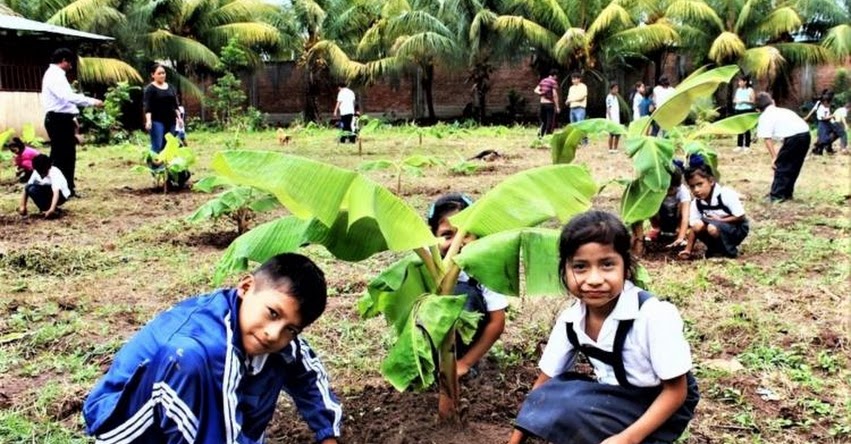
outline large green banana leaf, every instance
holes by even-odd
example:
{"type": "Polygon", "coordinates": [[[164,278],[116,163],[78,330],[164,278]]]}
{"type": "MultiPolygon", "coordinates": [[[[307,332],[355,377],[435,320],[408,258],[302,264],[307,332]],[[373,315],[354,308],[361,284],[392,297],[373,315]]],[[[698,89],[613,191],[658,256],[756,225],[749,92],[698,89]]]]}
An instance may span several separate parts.
{"type": "MultiPolygon", "coordinates": [[[[376,233],[392,251],[406,251],[435,244],[435,238],[421,217],[410,207],[387,189],[356,172],[308,159],[271,152],[233,150],[218,152],[213,161],[213,166],[218,173],[238,184],[251,186],[268,192],[276,196],[281,203],[295,215],[303,219],[316,218],[325,226],[335,226],[340,222],[340,213],[348,211],[346,219],[351,226],[357,223],[379,227],[376,233]]],[[[347,239],[354,244],[364,242],[372,245],[376,240],[354,236],[347,239]]],[[[359,246],[351,245],[354,250],[363,249],[359,246]]]]}
{"type": "Polygon", "coordinates": [[[721,83],[728,83],[739,70],[734,64],[699,73],[686,79],[677,86],[673,95],[665,102],[655,110],[651,117],[661,127],[666,130],[671,129],[686,119],[695,100],[699,98],[711,96],[721,83]]]}
{"type": "MultiPolygon", "coordinates": [[[[649,219],[657,213],[666,195],[668,186],[666,185],[660,189],[654,189],[649,186],[639,178],[629,183],[624,191],[621,201],[620,215],[623,221],[628,227],[635,223],[649,219]]],[[[670,175],[667,175],[668,179],[668,183],[670,183],[670,175]]]]}
{"type": "Polygon", "coordinates": [[[212,219],[216,219],[226,214],[230,214],[242,208],[246,208],[256,212],[262,212],[271,210],[279,205],[278,200],[274,197],[263,191],[258,190],[251,187],[241,186],[235,186],[221,193],[217,196],[204,204],[194,213],[186,219],[190,222],[198,222],[202,220],[212,219]]]}
{"type": "Polygon", "coordinates": [[[575,157],[576,150],[583,138],[589,134],[597,134],[602,133],[623,135],[628,133],[624,126],[603,118],[595,118],[569,124],[561,131],[555,133],[552,137],[550,142],[553,164],[571,163],[575,157]]]}
{"type": "Polygon", "coordinates": [[[754,128],[757,124],[759,117],[759,113],[751,113],[741,114],[726,118],[701,127],[687,136],[691,139],[695,139],[707,135],[737,135],[754,128]]]}
{"type": "Polygon", "coordinates": [[[638,173],[639,179],[654,190],[666,190],[670,181],[670,173],[675,147],[671,140],[647,136],[627,138],[627,153],[633,160],[634,167],[638,173]]]}
{"type": "Polygon", "coordinates": [[[516,296],[520,295],[521,285],[520,281],[521,267],[525,276],[526,294],[531,296],[544,295],[557,295],[563,291],[558,274],[558,248],[559,230],[536,228],[525,228],[498,233],[469,243],[454,260],[465,272],[487,287],[499,293],[516,296]]]}
{"type": "Polygon", "coordinates": [[[433,293],[437,288],[418,255],[411,255],[395,263],[385,270],[368,284],[367,291],[358,303],[358,311],[362,317],[369,318],[383,313],[389,324],[393,325],[396,334],[400,335],[416,301],[422,294],[433,293]]]}
{"type": "Polygon", "coordinates": [[[436,366],[434,357],[446,335],[458,321],[467,326],[475,323],[470,315],[463,316],[466,296],[440,296],[432,294],[420,295],[406,320],[396,342],[389,352],[381,367],[381,372],[396,389],[402,391],[410,387],[419,390],[429,387],[434,383],[436,366]]]}
{"type": "Polygon", "coordinates": [[[503,231],[532,226],[553,218],[564,221],[576,214],[590,208],[592,197],[596,194],[598,187],[584,166],[570,165],[552,165],[535,168],[518,173],[506,179],[469,207],[450,218],[452,224],[465,232],[481,237],[503,231]]]}
{"type": "Polygon", "coordinates": [[[349,212],[341,211],[331,227],[327,227],[317,219],[302,219],[292,216],[281,218],[258,226],[234,240],[218,263],[215,275],[215,283],[221,283],[224,278],[234,272],[247,270],[249,261],[261,263],[278,254],[295,251],[300,247],[309,244],[321,244],[337,258],[349,261],[357,261],[362,260],[378,252],[386,250],[387,246],[375,221],[371,219],[360,219],[352,224],[349,220],[349,212]]]}
{"type": "Polygon", "coordinates": [[[7,141],[11,139],[14,135],[15,134],[15,130],[13,128],[9,128],[2,132],[0,132],[0,150],[5,149],[5,145],[7,141]]]}

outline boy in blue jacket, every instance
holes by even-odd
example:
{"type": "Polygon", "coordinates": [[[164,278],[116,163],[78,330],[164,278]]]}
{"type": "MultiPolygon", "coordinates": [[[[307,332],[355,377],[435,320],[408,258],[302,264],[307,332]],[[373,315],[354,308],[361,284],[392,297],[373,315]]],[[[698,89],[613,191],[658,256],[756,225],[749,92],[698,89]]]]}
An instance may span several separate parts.
{"type": "Polygon", "coordinates": [[[330,389],[328,377],[318,358],[299,333],[319,317],[325,309],[327,292],[324,274],[309,258],[288,252],[272,258],[232,289],[222,289],[181,302],[150,321],[117,354],[109,371],[96,385],[83,406],[87,434],[95,436],[97,443],[165,443],[246,444],[263,442],[265,430],[273,415],[280,390],[285,390],[293,399],[297,408],[315,434],[316,441],[324,444],[337,443],[342,415],[340,403],[330,389]]]}

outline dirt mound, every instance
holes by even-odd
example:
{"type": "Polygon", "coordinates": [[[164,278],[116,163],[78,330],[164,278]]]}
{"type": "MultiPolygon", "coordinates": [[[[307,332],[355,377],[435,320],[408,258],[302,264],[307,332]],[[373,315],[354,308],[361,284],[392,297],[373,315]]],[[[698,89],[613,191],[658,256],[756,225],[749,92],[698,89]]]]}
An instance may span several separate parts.
{"type": "MultiPolygon", "coordinates": [[[[431,443],[460,444],[489,444],[506,441],[512,429],[511,425],[519,407],[537,375],[535,366],[501,369],[491,362],[484,362],[477,377],[462,382],[461,409],[465,425],[456,427],[438,424],[436,419],[437,405],[436,389],[424,393],[398,392],[390,386],[369,386],[359,391],[341,395],[344,410],[343,441],[348,444],[386,443],[395,444],[431,443]]],[[[276,415],[267,434],[271,443],[303,443],[312,441],[313,435],[292,407],[281,409],[276,415]]]]}

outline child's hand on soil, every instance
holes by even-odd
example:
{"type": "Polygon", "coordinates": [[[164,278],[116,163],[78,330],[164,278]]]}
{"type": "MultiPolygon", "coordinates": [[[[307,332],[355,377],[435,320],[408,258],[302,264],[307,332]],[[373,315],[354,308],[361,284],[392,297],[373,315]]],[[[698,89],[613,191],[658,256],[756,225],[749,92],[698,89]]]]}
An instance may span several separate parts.
{"type": "Polygon", "coordinates": [[[675,241],[667,245],[665,248],[670,249],[676,248],[679,247],[686,245],[686,240],[683,238],[677,238],[675,241]]]}
{"type": "Polygon", "coordinates": [[[19,215],[24,216],[28,215],[27,214],[27,209],[24,207],[19,207],[17,211],[19,215]]]}
{"type": "Polygon", "coordinates": [[[458,359],[456,368],[457,372],[457,375],[459,378],[466,375],[469,372],[470,368],[467,364],[460,360],[459,361],[458,359]]]}

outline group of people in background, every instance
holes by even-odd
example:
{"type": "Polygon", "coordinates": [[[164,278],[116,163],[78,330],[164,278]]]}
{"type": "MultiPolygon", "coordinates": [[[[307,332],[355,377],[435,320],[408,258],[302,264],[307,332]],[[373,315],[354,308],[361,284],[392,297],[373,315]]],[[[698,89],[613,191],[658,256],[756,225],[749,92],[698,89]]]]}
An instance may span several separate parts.
{"type": "Polygon", "coordinates": [[[833,143],[838,139],[840,143],[840,152],[847,155],[849,152],[847,141],[848,125],[848,111],[851,110],[851,98],[842,106],[840,106],[833,110],[834,92],[826,89],[822,91],[813,107],[806,117],[808,121],[814,114],[817,124],[817,139],[813,149],[812,153],[816,155],[822,155],[826,152],[829,154],[834,154],[833,143]]]}

